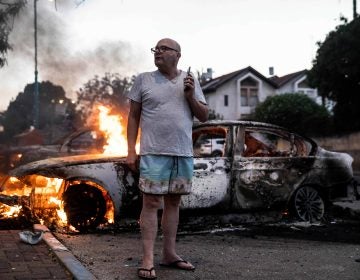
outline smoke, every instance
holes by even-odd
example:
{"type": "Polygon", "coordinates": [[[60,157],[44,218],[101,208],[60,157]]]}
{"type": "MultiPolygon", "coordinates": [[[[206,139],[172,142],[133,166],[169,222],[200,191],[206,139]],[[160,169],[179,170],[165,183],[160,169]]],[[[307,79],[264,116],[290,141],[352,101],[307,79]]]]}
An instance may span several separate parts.
{"type": "MultiPolygon", "coordinates": [[[[76,91],[85,83],[96,75],[103,76],[106,72],[115,73],[125,76],[135,72],[138,62],[129,43],[122,41],[114,41],[100,42],[81,50],[77,47],[77,38],[70,37],[74,22],[69,20],[69,14],[75,14],[86,5],[86,1],[65,0],[52,2],[37,0],[37,50],[39,81],[44,81],[48,80],[63,87],[68,97],[73,98],[76,91]]],[[[0,70],[5,73],[5,81],[1,81],[3,85],[2,96],[13,98],[19,93],[14,91],[13,83],[22,83],[20,91],[24,88],[27,83],[32,83],[34,79],[34,2],[30,0],[25,8],[16,20],[16,24],[10,36],[10,43],[13,47],[13,51],[9,54],[8,61],[9,65],[0,70]],[[7,93],[6,88],[11,91],[7,93]]]]}

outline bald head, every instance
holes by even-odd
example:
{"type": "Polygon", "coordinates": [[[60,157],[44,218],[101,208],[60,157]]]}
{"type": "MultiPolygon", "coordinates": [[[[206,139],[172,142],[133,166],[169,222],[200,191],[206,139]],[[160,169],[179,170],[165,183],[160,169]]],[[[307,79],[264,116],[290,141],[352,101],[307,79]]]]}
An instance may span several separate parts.
{"type": "Polygon", "coordinates": [[[168,38],[164,38],[160,40],[159,41],[157,44],[158,45],[166,44],[165,45],[172,48],[176,50],[180,53],[181,53],[181,49],[180,44],[176,41],[172,39],[168,38]]]}
{"type": "Polygon", "coordinates": [[[178,72],[177,67],[178,62],[181,56],[181,48],[179,44],[175,40],[168,38],[164,38],[159,40],[156,46],[155,45],[154,60],[155,64],[158,68],[163,74],[168,73],[170,76],[177,75],[178,72]]]}

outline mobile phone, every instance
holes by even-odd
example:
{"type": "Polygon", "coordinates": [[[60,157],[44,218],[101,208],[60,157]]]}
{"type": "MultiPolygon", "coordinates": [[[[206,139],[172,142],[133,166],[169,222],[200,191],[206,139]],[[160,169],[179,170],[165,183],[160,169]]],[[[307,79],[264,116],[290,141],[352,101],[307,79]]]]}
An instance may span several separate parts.
{"type": "MultiPolygon", "coordinates": [[[[190,65],[188,68],[186,77],[189,76],[190,75],[191,67],[190,65]]],[[[185,86],[184,88],[186,91],[187,87],[187,86],[185,86]]],[[[183,80],[185,81],[186,78],[183,80]]]]}

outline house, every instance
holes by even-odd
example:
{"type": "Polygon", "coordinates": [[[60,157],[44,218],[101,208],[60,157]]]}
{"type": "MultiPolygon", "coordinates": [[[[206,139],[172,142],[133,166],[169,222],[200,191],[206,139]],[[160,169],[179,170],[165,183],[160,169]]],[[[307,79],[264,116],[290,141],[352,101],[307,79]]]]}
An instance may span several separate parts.
{"type": "Polygon", "coordinates": [[[215,78],[211,78],[211,68],[203,75],[201,85],[207,102],[210,109],[221,116],[225,119],[247,119],[251,113],[253,113],[256,107],[259,103],[264,101],[267,97],[285,93],[298,92],[304,93],[314,100],[317,100],[317,90],[309,87],[306,80],[307,69],[281,77],[275,76],[268,78],[263,75],[250,66],[247,67],[225,75],[215,78]]]}

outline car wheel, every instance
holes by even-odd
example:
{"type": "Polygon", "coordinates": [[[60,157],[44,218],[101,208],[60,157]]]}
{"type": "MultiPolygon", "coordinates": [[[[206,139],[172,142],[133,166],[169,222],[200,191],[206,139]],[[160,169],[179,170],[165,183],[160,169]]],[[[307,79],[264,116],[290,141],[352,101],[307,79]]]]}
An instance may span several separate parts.
{"type": "Polygon", "coordinates": [[[73,185],[67,189],[63,196],[64,206],[64,210],[67,216],[68,222],[71,225],[81,232],[91,229],[95,229],[98,225],[104,221],[104,217],[106,212],[106,202],[100,190],[92,186],[84,184],[77,185],[73,185]]]}
{"type": "Polygon", "coordinates": [[[323,199],[319,192],[315,188],[308,186],[303,186],[298,189],[294,195],[293,200],[293,208],[295,216],[300,219],[304,221],[310,221],[308,222],[318,221],[322,219],[324,215],[325,209],[325,204],[323,199]]]}

